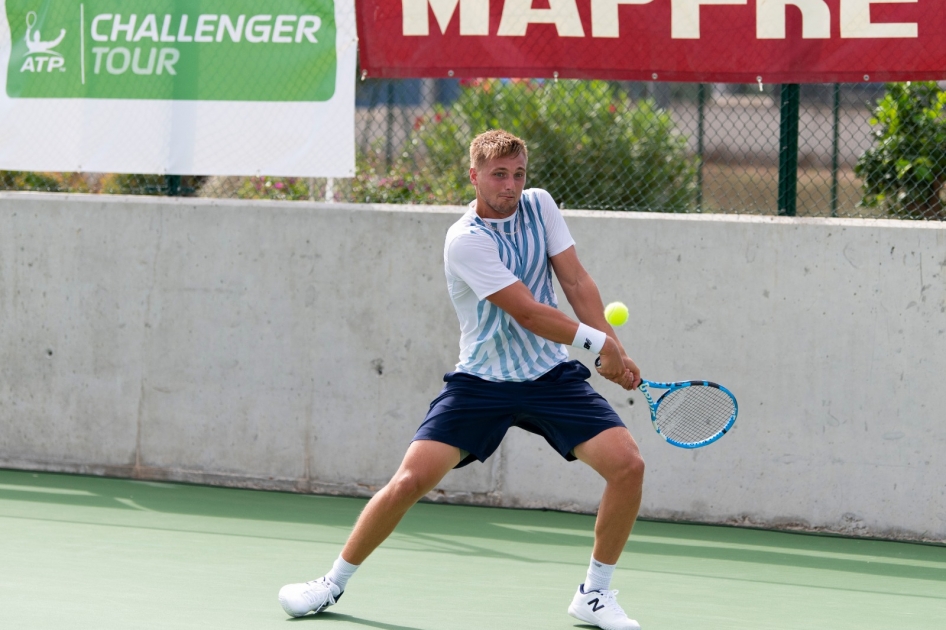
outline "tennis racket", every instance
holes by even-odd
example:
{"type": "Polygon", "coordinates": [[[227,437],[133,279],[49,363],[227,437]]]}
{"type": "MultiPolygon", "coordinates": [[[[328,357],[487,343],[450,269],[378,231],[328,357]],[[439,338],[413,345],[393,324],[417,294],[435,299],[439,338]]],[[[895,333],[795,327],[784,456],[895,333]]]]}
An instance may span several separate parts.
{"type": "Polygon", "coordinates": [[[691,449],[702,447],[717,441],[731,429],[735,422],[738,412],[738,404],[734,395],[726,387],[707,381],[654,382],[642,379],[639,389],[646,399],[650,408],[652,422],[655,429],[669,444],[682,448],[691,449]],[[650,392],[650,388],[667,390],[655,402],[650,392]]]}
{"type": "MultiPolygon", "coordinates": [[[[639,389],[646,399],[650,409],[652,423],[657,433],[673,446],[689,449],[699,448],[715,442],[728,432],[734,424],[738,413],[738,404],[734,395],[726,388],[713,382],[702,381],[658,382],[642,380],[639,389]],[[650,392],[650,388],[666,390],[655,403],[650,392]]],[[[595,364],[600,367],[600,358],[596,358],[595,364]]]]}

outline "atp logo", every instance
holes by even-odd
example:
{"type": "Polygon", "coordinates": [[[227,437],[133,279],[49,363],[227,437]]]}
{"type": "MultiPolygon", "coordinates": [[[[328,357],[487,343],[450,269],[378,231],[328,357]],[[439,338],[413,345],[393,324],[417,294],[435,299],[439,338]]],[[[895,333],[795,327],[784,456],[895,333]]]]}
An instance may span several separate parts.
{"type": "Polygon", "coordinates": [[[36,73],[41,72],[66,71],[64,58],[61,53],[54,50],[63,40],[66,35],[66,29],[61,29],[57,39],[50,41],[43,41],[39,30],[33,30],[37,21],[37,14],[31,10],[26,17],[26,23],[27,27],[25,41],[27,49],[26,58],[20,70],[21,73],[26,72],[36,73]]]}

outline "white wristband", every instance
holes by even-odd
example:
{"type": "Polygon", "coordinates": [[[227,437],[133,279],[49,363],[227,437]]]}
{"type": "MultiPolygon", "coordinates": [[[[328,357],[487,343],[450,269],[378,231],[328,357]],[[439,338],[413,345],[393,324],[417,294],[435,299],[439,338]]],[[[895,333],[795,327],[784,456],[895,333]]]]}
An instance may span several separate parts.
{"type": "Polygon", "coordinates": [[[583,348],[597,354],[603,349],[607,339],[606,333],[593,328],[582,323],[580,323],[574,340],[571,345],[577,348],[583,348]]]}

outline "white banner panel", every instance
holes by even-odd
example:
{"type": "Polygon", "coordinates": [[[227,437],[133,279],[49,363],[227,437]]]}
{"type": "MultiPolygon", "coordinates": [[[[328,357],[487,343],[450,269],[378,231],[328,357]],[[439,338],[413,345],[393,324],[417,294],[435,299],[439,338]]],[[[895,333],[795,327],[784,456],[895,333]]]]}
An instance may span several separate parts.
{"type": "Polygon", "coordinates": [[[350,177],[355,174],[354,99],[357,45],[353,0],[173,0],[0,0],[0,170],[198,175],[263,175],[297,177],[350,177]]]}

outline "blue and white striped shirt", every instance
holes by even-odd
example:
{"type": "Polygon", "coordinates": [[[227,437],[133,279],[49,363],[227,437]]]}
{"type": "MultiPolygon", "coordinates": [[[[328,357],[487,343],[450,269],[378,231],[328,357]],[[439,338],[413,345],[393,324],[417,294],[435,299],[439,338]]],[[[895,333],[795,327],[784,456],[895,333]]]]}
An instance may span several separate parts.
{"type": "Polygon", "coordinates": [[[556,308],[558,304],[552,280],[552,271],[549,259],[571,247],[574,243],[559,209],[550,195],[542,189],[529,189],[524,191],[516,211],[511,217],[501,220],[488,220],[477,216],[474,200],[467,212],[447,232],[444,251],[445,272],[449,293],[460,323],[460,355],[456,370],[492,381],[523,381],[534,380],[568,358],[566,346],[538,336],[524,329],[509,315],[488,301],[486,297],[520,280],[528,287],[537,301],[556,308]]]}

